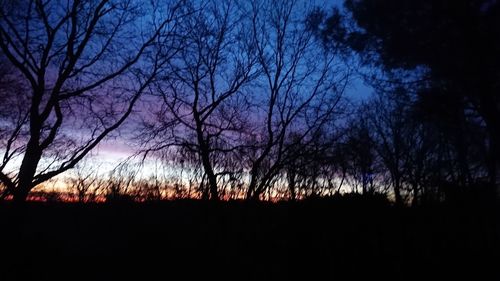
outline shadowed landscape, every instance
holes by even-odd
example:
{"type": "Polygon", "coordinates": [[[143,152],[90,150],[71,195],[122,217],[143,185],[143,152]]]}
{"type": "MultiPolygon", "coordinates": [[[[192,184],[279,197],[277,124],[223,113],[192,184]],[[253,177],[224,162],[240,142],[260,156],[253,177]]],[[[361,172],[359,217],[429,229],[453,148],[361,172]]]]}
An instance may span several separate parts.
{"type": "Polygon", "coordinates": [[[2,276],[7,280],[49,280],[71,276],[71,279],[104,280],[125,278],[154,279],[175,279],[208,278],[248,280],[326,279],[379,278],[398,279],[457,278],[494,279],[498,277],[498,210],[479,206],[438,206],[423,208],[396,208],[374,198],[348,197],[273,204],[236,202],[214,203],[190,200],[147,204],[80,205],[76,204],[31,204],[22,212],[14,212],[13,206],[3,206],[1,210],[4,221],[1,235],[2,241],[9,241],[2,246],[2,255],[10,257],[2,263],[2,276]]]}
{"type": "Polygon", "coordinates": [[[240,0],[0,0],[0,235],[1,247],[0,280],[47,280],[60,279],[107,280],[133,279],[262,280],[299,279],[437,279],[464,278],[478,280],[499,278],[500,212],[500,1],[494,0],[240,0]]]}

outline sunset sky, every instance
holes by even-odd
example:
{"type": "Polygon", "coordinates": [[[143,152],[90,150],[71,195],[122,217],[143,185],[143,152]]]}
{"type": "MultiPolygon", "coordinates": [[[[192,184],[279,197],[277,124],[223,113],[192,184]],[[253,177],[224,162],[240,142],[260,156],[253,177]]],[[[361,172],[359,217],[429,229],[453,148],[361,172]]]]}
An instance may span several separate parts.
{"type": "MultiPolygon", "coordinates": [[[[283,1],[283,10],[278,9],[274,12],[268,12],[264,1],[255,13],[258,17],[259,30],[254,33],[253,37],[238,37],[243,30],[252,26],[251,17],[239,17],[246,13],[252,13],[252,6],[234,7],[229,21],[234,21],[230,35],[221,37],[231,46],[218,49],[224,58],[219,66],[214,77],[206,78],[209,71],[201,70],[203,88],[200,92],[192,91],[191,85],[177,75],[189,77],[191,69],[197,70],[195,60],[205,61],[203,67],[211,68],[211,55],[215,36],[221,23],[213,20],[210,15],[204,14],[197,19],[197,13],[211,13],[210,9],[197,7],[198,1],[186,9],[193,9],[195,26],[190,20],[179,21],[180,31],[187,34],[181,43],[167,32],[161,29],[167,41],[155,35],[157,17],[168,22],[169,13],[175,11],[175,4],[171,7],[167,5],[158,10],[151,6],[142,6],[141,1],[135,3],[147,11],[128,22],[123,22],[115,15],[111,16],[104,13],[99,31],[91,31],[90,43],[81,49],[84,55],[73,64],[66,63],[75,51],[68,51],[73,44],[80,43],[79,38],[69,40],[63,29],[70,33],[72,22],[60,16],[69,13],[72,4],[61,2],[51,2],[39,16],[33,19],[33,26],[27,27],[20,21],[26,11],[14,4],[6,9],[16,9],[17,14],[10,12],[12,18],[18,25],[6,23],[6,32],[16,38],[19,29],[28,36],[34,34],[26,51],[33,52],[34,65],[39,65],[36,59],[43,60],[45,49],[49,55],[49,61],[40,69],[30,64],[24,72],[22,66],[16,65],[23,74],[21,76],[32,88],[26,96],[28,103],[39,103],[34,108],[39,108],[31,120],[39,120],[32,124],[24,120],[25,128],[37,133],[32,137],[26,137],[24,145],[19,141],[20,148],[26,150],[7,161],[3,171],[17,181],[20,170],[27,171],[33,169],[24,164],[33,162],[35,169],[27,174],[35,174],[30,181],[37,181],[37,177],[44,179],[41,183],[55,176],[60,177],[68,176],[85,166],[98,171],[102,176],[122,162],[146,147],[153,148],[157,140],[164,143],[177,142],[172,146],[193,147],[203,147],[195,141],[197,132],[183,121],[176,119],[174,129],[155,134],[148,131],[155,138],[145,145],[140,136],[145,134],[140,130],[145,129],[144,120],[154,123],[153,127],[162,126],[163,118],[178,118],[176,114],[186,115],[186,122],[194,122],[196,109],[189,108],[191,100],[198,100],[198,95],[205,95],[199,105],[193,106],[207,109],[212,104],[220,104],[214,97],[218,99],[228,91],[233,93],[230,99],[221,99],[223,106],[216,106],[205,112],[210,112],[209,119],[203,118],[202,133],[212,145],[221,145],[246,146],[245,142],[252,143],[255,149],[260,149],[265,142],[266,135],[258,140],[250,138],[264,134],[258,131],[273,131],[266,128],[266,119],[277,130],[284,130],[279,135],[288,138],[302,129],[310,139],[313,131],[303,129],[312,124],[319,131],[321,126],[332,125],[345,115],[343,109],[333,110],[341,95],[343,104],[350,103],[354,104],[362,102],[373,90],[363,82],[356,65],[347,63],[344,59],[348,57],[335,52],[326,51],[303,24],[308,11],[315,6],[328,10],[334,5],[339,5],[342,1],[332,1],[298,2],[294,5],[283,1]],[[237,114],[240,105],[238,99],[245,100],[247,108],[241,121],[240,139],[232,142],[231,137],[232,129],[226,129],[224,124],[233,126],[232,121],[226,121],[224,114],[237,114]],[[243,88],[230,88],[240,83],[232,83],[245,76],[239,73],[241,69],[249,69],[250,76],[255,75],[243,83],[243,88]],[[272,17],[276,17],[280,21],[289,16],[294,20],[282,21],[290,26],[283,27],[283,33],[274,29],[272,17]],[[215,24],[214,30],[207,28],[199,42],[192,30],[197,27],[206,25],[215,24]],[[269,68],[276,73],[275,86],[268,84],[267,64],[276,63],[269,68]],[[181,84],[182,97],[164,97],[168,95],[177,95],[176,88],[171,86],[171,82],[181,84]],[[209,140],[211,134],[217,135],[210,130],[221,130],[224,134],[218,136],[216,142],[209,140]],[[288,49],[283,51],[280,47],[279,34],[286,34],[284,41],[288,49]],[[56,29],[55,37],[51,37],[51,29],[60,21],[65,28],[56,29]],[[177,45],[183,46],[172,60],[168,54],[175,51],[177,45]],[[40,82],[31,84],[30,69],[40,82]],[[169,102],[180,103],[183,107],[167,108],[169,102]],[[160,64],[165,67],[158,71],[164,74],[156,76],[156,67],[160,64]],[[115,25],[119,27],[117,35],[109,28],[115,25]],[[134,61],[130,53],[136,53],[138,59],[131,64],[126,63],[134,61]],[[204,50],[199,52],[191,47],[200,45],[204,50]],[[273,100],[272,105],[270,109],[266,108],[268,100],[273,100]],[[112,44],[107,46],[106,36],[110,36],[112,44]],[[68,66],[68,75],[60,71],[68,66]],[[140,46],[147,46],[147,51],[142,52],[140,46]],[[158,41],[147,41],[148,35],[158,41]],[[293,118],[283,122],[284,115],[293,118]],[[265,53],[255,51],[260,48],[265,48],[265,53]],[[46,20],[42,20],[46,12],[50,17],[46,20]],[[30,143],[35,145],[33,149],[28,149],[30,143]],[[101,47],[105,55],[98,54],[101,47]],[[201,56],[191,61],[191,56],[201,56]],[[228,112],[224,113],[225,107],[230,108],[228,112]],[[126,71],[118,72],[124,66],[126,71]],[[46,174],[50,174],[50,178],[45,179],[46,174]],[[147,82],[155,80],[157,84],[147,82]],[[245,118],[253,119],[249,123],[245,118]],[[123,41],[131,43],[123,45],[123,41]],[[149,55],[157,52],[157,56],[149,55]],[[109,81],[105,77],[113,77],[109,81]],[[64,112],[58,115],[58,110],[64,112]],[[107,132],[107,127],[113,129],[107,132]],[[87,146],[93,149],[87,150],[87,146]]],[[[116,9],[115,4],[105,2],[116,15],[129,12],[127,4],[118,1],[116,5],[126,5],[121,9],[116,9]]],[[[81,16],[82,25],[74,24],[82,29],[82,34],[92,29],[87,26],[84,18],[90,14],[81,16]]],[[[145,162],[143,171],[154,171],[153,163],[145,162]]],[[[166,172],[175,172],[168,162],[163,164],[166,172]]],[[[98,8],[88,4],[82,13],[98,8]]],[[[224,12],[225,6],[215,8],[216,12],[224,12]]],[[[11,49],[21,60],[25,57],[17,53],[17,49],[11,49]]],[[[20,118],[21,114],[11,114],[11,118],[20,118]]],[[[220,159],[212,158],[209,162],[217,163],[220,159]]],[[[168,30],[176,24],[162,26],[168,30]]],[[[13,99],[13,105],[22,101],[13,99]]],[[[140,161],[141,157],[137,156],[133,161],[140,161]]],[[[279,144],[273,139],[272,146],[279,144]]],[[[241,158],[242,166],[247,165],[241,158]]],[[[9,46],[4,46],[4,50],[9,50],[9,46]]],[[[246,160],[253,157],[249,153],[246,160]]],[[[350,63],[356,60],[348,59],[350,63]]],[[[154,157],[150,160],[155,163],[154,157]]]]}
{"type": "MultiPolygon", "coordinates": [[[[137,144],[133,144],[127,139],[126,135],[107,139],[99,145],[98,149],[95,150],[95,159],[101,159],[108,163],[117,163],[132,155],[137,150],[135,146],[137,144]]],[[[361,79],[355,72],[351,78],[351,82],[346,89],[345,96],[353,102],[358,103],[362,101],[371,95],[374,90],[361,79]]],[[[343,0],[314,0],[315,4],[320,7],[342,6],[343,0]]],[[[151,113],[150,107],[142,105],[135,109],[138,115],[151,113]]],[[[120,130],[123,131],[129,131],[134,129],[129,126],[126,126],[120,130]]],[[[133,119],[138,117],[136,116],[131,118],[133,119]]],[[[131,123],[129,119],[128,123],[131,123]]]]}

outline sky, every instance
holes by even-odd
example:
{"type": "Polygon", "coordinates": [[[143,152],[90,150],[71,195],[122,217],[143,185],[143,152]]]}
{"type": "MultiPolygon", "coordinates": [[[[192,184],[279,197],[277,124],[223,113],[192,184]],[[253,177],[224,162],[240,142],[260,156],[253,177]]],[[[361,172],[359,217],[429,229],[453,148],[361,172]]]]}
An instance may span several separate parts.
{"type": "MultiPolygon", "coordinates": [[[[94,161],[98,162],[102,173],[112,169],[115,166],[129,157],[137,151],[135,145],[127,138],[127,134],[117,134],[117,136],[112,138],[107,138],[99,144],[97,148],[93,150],[92,155],[88,161],[94,161]]],[[[370,96],[372,89],[368,86],[358,77],[353,77],[350,84],[346,90],[345,96],[356,102],[364,99],[370,96]]],[[[323,8],[326,10],[333,6],[339,6],[344,1],[340,0],[334,0],[332,1],[314,1],[313,4],[323,8]]],[[[148,108],[137,108],[137,111],[148,111],[148,108]]],[[[127,130],[126,126],[122,131],[127,130]]],[[[312,2],[307,2],[305,3],[309,4],[312,2]]]]}
{"type": "MultiPolygon", "coordinates": [[[[106,167],[113,167],[113,164],[117,164],[126,159],[135,153],[136,149],[130,141],[123,137],[118,137],[114,138],[109,138],[103,141],[93,153],[95,159],[101,159],[108,163],[106,167]]],[[[366,99],[373,93],[373,89],[363,81],[361,77],[353,76],[350,84],[347,88],[344,96],[356,103],[366,99]]],[[[331,0],[329,1],[319,0],[314,2],[314,4],[327,10],[330,7],[336,6],[341,7],[344,0],[331,0]]],[[[139,111],[144,110],[149,111],[146,107],[145,109],[139,109],[139,111]]]]}

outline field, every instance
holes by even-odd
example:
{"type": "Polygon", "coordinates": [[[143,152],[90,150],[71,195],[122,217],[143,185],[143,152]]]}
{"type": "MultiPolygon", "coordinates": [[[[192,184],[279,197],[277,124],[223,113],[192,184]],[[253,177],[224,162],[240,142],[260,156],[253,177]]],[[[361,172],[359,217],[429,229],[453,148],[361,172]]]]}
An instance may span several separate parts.
{"type": "Polygon", "coordinates": [[[112,280],[128,279],[147,280],[218,280],[222,279],[241,280],[329,280],[360,277],[406,280],[435,278],[468,277],[478,280],[493,280],[498,277],[499,239],[498,207],[486,206],[444,205],[414,208],[396,207],[384,202],[365,198],[344,196],[338,198],[276,203],[223,202],[217,203],[190,200],[152,203],[124,203],[84,205],[61,203],[29,203],[24,206],[0,205],[2,251],[1,280],[51,280],[55,279],[112,280]]]}

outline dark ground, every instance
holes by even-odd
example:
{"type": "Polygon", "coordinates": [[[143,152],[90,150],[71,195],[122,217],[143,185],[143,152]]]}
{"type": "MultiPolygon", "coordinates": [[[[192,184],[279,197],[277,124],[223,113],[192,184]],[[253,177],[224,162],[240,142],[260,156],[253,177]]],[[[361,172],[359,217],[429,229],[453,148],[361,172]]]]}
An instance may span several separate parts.
{"type": "Polygon", "coordinates": [[[0,205],[1,231],[0,235],[1,247],[0,280],[51,280],[55,279],[114,280],[130,279],[143,280],[224,280],[342,280],[365,276],[369,280],[391,279],[404,280],[460,277],[475,280],[497,280],[500,276],[498,207],[488,206],[445,205],[415,208],[397,208],[383,203],[361,198],[339,198],[335,199],[273,204],[263,203],[227,202],[218,204],[196,201],[180,201],[142,204],[126,203],[87,205],[56,203],[30,203],[25,206],[0,205]]]}

